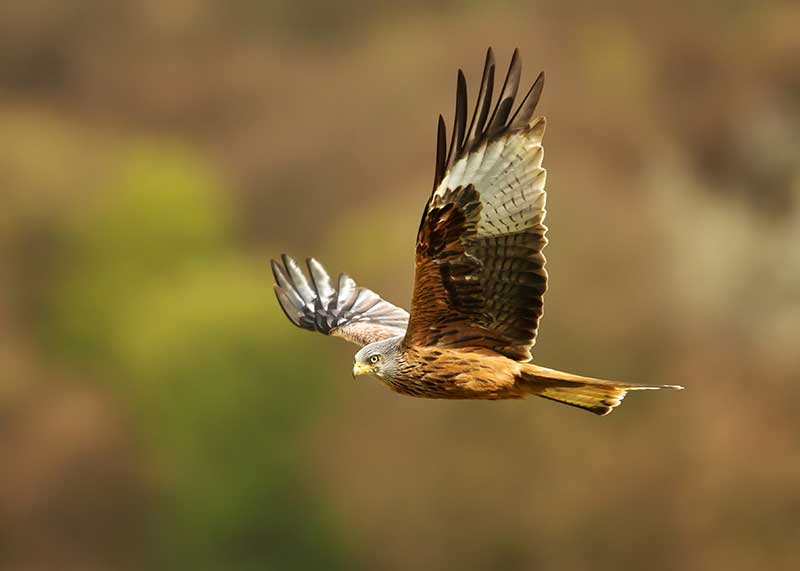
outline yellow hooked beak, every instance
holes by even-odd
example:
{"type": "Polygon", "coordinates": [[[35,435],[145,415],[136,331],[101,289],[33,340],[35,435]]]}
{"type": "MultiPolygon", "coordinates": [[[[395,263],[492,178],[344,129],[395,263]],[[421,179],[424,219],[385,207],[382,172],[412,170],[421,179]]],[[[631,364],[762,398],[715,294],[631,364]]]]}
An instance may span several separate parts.
{"type": "Polygon", "coordinates": [[[367,374],[374,368],[370,365],[365,363],[361,363],[355,362],[353,368],[353,378],[355,379],[357,376],[367,374]]]}

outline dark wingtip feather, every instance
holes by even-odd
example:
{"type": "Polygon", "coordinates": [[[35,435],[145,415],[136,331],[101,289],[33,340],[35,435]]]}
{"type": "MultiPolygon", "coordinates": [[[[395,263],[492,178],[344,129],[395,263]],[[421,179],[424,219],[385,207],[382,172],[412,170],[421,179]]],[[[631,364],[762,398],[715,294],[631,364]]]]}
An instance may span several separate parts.
{"type": "Polygon", "coordinates": [[[437,130],[437,147],[434,184],[434,189],[439,185],[444,175],[446,168],[446,128],[443,116],[440,114],[438,119],[437,130]]]}
{"type": "Polygon", "coordinates": [[[450,145],[450,150],[447,155],[447,166],[453,165],[451,159],[458,156],[464,146],[464,136],[467,130],[467,81],[462,70],[458,69],[458,80],[456,84],[456,113],[453,122],[453,139],[450,145]]]}
{"type": "Polygon", "coordinates": [[[292,290],[294,293],[294,287],[287,275],[283,266],[278,262],[272,259],[270,261],[272,273],[277,285],[286,290],[292,290]]]}
{"type": "Polygon", "coordinates": [[[521,73],[521,64],[518,47],[513,52],[508,71],[502,87],[494,110],[492,114],[487,131],[490,136],[504,129],[514,101],[518,89],[521,73]]]}
{"type": "Polygon", "coordinates": [[[335,301],[336,297],[336,291],[332,283],[330,275],[320,262],[310,257],[306,259],[306,263],[317,298],[323,307],[335,301]]]}
{"type": "Polygon", "coordinates": [[[458,131],[457,140],[457,152],[460,152],[463,145],[466,132],[467,114],[467,107],[468,101],[466,80],[462,70],[459,69],[459,72],[457,86],[457,92],[462,94],[461,100],[462,104],[456,108],[456,126],[458,131]]]}
{"type": "Polygon", "coordinates": [[[493,54],[487,70],[485,88],[479,116],[476,123],[472,145],[478,144],[484,138],[485,132],[484,128],[488,118],[494,91],[495,65],[493,54]]]}
{"type": "Polygon", "coordinates": [[[291,300],[284,289],[275,283],[273,287],[277,299],[282,310],[288,319],[296,326],[305,329],[314,329],[305,325],[302,320],[303,312],[302,308],[296,306],[291,300]]]}
{"type": "Polygon", "coordinates": [[[495,58],[493,48],[488,46],[485,62],[485,68],[491,68],[495,67],[495,58]]]}
{"type": "Polygon", "coordinates": [[[277,283],[281,278],[278,276],[282,276],[282,272],[280,268],[279,264],[275,259],[270,259],[270,265],[273,276],[277,283]]]}
{"type": "Polygon", "coordinates": [[[452,165],[453,158],[459,154],[463,146],[464,136],[466,130],[467,114],[467,90],[466,81],[463,70],[459,69],[457,75],[456,103],[455,108],[453,130],[445,164],[446,168],[452,165]]]}
{"type": "Polygon", "coordinates": [[[317,296],[316,290],[312,287],[303,271],[294,259],[283,253],[282,258],[287,275],[294,288],[303,300],[307,303],[313,303],[317,296]]]}
{"type": "Polygon", "coordinates": [[[510,124],[511,129],[523,128],[529,124],[532,118],[541,96],[543,89],[545,77],[544,70],[540,73],[511,119],[510,124]]]}

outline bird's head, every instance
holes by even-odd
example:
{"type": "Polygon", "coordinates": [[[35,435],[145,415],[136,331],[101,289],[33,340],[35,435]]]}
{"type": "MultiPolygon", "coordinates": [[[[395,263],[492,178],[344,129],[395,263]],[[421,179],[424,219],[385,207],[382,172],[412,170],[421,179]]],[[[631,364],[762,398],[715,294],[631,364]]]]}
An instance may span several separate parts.
{"type": "Polygon", "coordinates": [[[353,371],[353,377],[366,374],[370,374],[382,380],[394,377],[399,363],[400,346],[402,339],[402,335],[367,345],[360,350],[355,356],[353,371]]]}

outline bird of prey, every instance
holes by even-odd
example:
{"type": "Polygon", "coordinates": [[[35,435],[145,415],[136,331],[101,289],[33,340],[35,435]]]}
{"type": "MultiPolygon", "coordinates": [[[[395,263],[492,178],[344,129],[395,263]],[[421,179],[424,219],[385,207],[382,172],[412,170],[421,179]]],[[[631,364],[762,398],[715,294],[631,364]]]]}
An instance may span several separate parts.
{"type": "Polygon", "coordinates": [[[288,319],[298,327],[341,338],[362,346],[355,356],[353,375],[371,374],[396,392],[416,397],[454,399],[518,399],[534,395],[604,415],[615,409],[630,390],[680,388],[675,385],[646,385],[589,378],[538,366],[531,361],[547,285],[545,265],[545,170],[542,166],[545,117],[533,116],[545,82],[542,72],[515,109],[522,64],[516,49],[494,105],[495,63],[491,47],[487,52],[482,78],[472,113],[468,120],[466,78],[458,70],[454,125],[448,144],[445,122],[439,115],[433,191],[424,209],[416,240],[416,266],[410,314],[356,283],[348,276],[340,273],[336,285],[318,260],[307,259],[308,277],[290,256],[271,262],[277,298],[288,319]]]}

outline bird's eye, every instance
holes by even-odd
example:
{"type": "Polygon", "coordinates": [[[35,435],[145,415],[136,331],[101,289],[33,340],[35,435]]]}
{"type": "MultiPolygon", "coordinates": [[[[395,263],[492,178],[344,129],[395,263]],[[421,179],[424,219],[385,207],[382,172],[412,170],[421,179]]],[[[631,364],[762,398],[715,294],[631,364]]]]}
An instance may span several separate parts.
{"type": "Polygon", "coordinates": [[[376,364],[379,362],[380,358],[378,355],[373,355],[369,358],[369,362],[374,365],[375,364],[376,364]]]}

